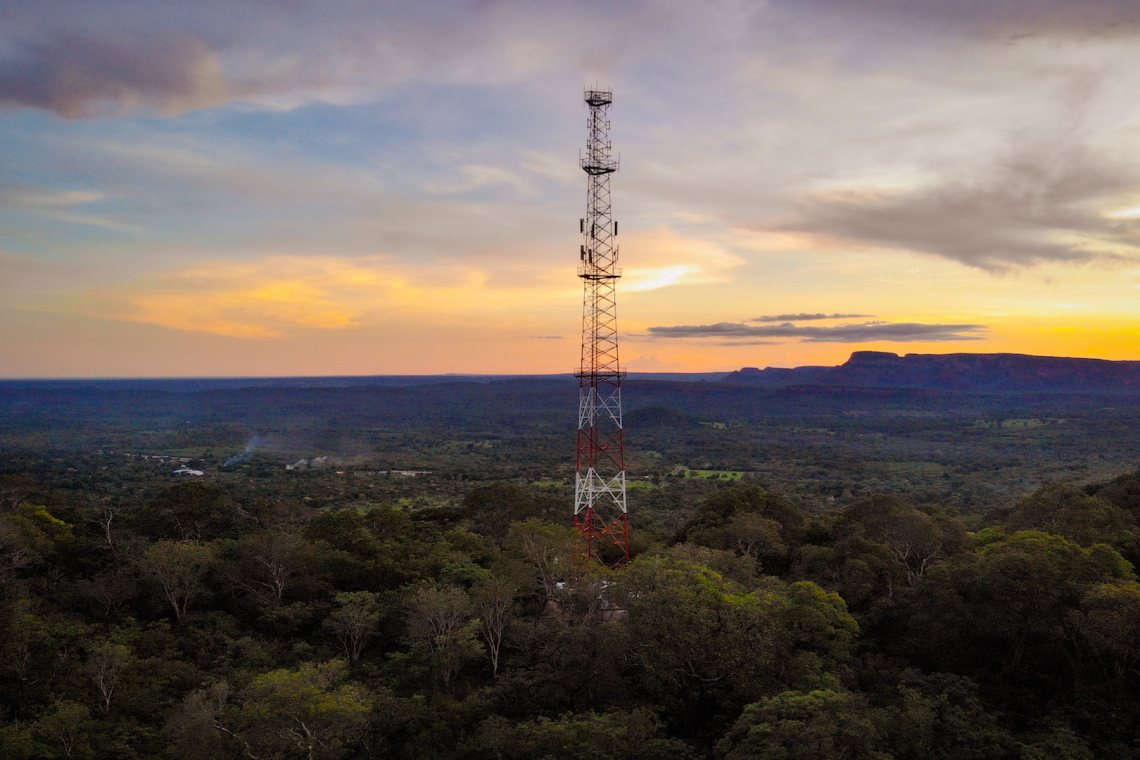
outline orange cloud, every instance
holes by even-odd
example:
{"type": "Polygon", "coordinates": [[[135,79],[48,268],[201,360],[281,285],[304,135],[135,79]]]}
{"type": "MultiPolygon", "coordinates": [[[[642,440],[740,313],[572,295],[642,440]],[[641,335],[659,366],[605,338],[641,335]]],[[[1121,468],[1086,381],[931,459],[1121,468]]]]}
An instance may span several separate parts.
{"type": "Polygon", "coordinates": [[[570,297],[564,288],[510,286],[501,288],[490,287],[486,273],[472,269],[444,273],[401,266],[380,255],[362,258],[273,256],[250,262],[233,263],[215,262],[138,281],[116,289],[89,294],[89,312],[100,317],[242,338],[281,338],[298,329],[340,330],[378,323],[393,314],[413,314],[428,321],[468,313],[491,314],[515,307],[533,306],[552,297],[570,297]]]}

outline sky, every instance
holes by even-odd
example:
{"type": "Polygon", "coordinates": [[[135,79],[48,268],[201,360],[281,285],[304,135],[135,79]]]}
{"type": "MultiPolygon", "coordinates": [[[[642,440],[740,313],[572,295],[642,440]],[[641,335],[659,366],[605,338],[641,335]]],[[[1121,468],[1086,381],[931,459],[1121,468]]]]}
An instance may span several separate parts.
{"type": "Polygon", "coordinates": [[[611,182],[623,277],[617,286],[622,365],[631,371],[676,372],[840,364],[856,349],[912,353],[1003,352],[1137,360],[1140,352],[1140,0],[819,0],[620,2],[199,0],[187,2],[0,0],[0,377],[256,376],[571,372],[578,362],[583,290],[576,272],[587,181],[577,162],[586,138],[585,86],[613,89],[611,137],[622,166],[611,182]]]}

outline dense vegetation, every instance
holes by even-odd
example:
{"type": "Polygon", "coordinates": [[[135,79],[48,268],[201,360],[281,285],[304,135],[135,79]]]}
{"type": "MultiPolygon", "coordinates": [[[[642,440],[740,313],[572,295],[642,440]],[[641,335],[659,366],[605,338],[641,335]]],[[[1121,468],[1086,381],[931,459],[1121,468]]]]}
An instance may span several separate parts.
{"type": "Polygon", "coordinates": [[[885,389],[751,388],[714,383],[631,381],[628,422],[635,561],[618,572],[580,564],[569,516],[574,383],[521,379],[503,382],[361,387],[202,387],[202,382],[0,383],[0,758],[591,758],[1015,759],[1140,757],[1140,472],[1139,410],[1128,395],[972,394],[885,389]]]}
{"type": "Polygon", "coordinates": [[[541,489],[503,482],[476,486],[455,506],[313,508],[196,480],[164,486],[138,503],[76,498],[78,493],[8,474],[0,488],[0,758],[661,758],[1119,758],[1140,753],[1140,587],[1133,564],[1140,556],[1140,478],[1139,474],[1084,488],[1048,485],[984,523],[969,526],[948,510],[893,495],[872,496],[829,514],[808,517],[789,500],[758,485],[724,485],[700,502],[671,539],[643,546],[628,568],[582,567],[559,501],[541,489]]]}

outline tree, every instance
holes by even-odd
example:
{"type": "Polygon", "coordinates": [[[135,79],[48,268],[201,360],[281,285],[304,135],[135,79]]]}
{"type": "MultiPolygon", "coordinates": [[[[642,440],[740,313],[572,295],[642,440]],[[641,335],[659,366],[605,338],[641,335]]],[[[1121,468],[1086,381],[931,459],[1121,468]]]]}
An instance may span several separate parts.
{"type": "Polygon", "coordinates": [[[139,511],[134,519],[143,533],[154,538],[198,543],[219,538],[234,537],[241,531],[242,523],[241,517],[226,493],[220,488],[200,482],[183,482],[168,487],[157,496],[154,501],[139,511]]]}
{"type": "Polygon", "coordinates": [[[1134,537],[1136,522],[1132,515],[1099,498],[1090,496],[1066,484],[1052,484],[1043,487],[1017,504],[1007,522],[1011,530],[1036,530],[1060,535],[1082,545],[1105,543],[1122,546],[1134,537]]]}
{"type": "MultiPolygon", "coordinates": [[[[691,541],[702,543],[707,535],[716,535],[719,530],[727,527],[735,516],[745,514],[753,514],[779,524],[779,540],[786,545],[794,544],[804,525],[803,517],[795,505],[780,495],[759,486],[732,487],[715,494],[699,505],[694,516],[677,535],[676,542],[691,541]]],[[[726,548],[721,545],[713,548],[726,548]]]]}
{"type": "Polygon", "coordinates": [[[501,647],[507,626],[511,619],[511,611],[518,584],[511,579],[501,575],[494,575],[474,587],[472,595],[474,612],[478,616],[481,632],[491,660],[493,677],[498,678],[501,647]]]}
{"type": "Polygon", "coordinates": [[[95,605],[98,612],[106,620],[116,614],[124,604],[134,598],[138,593],[138,585],[131,568],[119,567],[90,579],[77,582],[76,587],[95,605]]]}
{"type": "Polygon", "coordinates": [[[334,760],[345,756],[352,750],[353,740],[364,729],[372,700],[364,689],[344,682],[348,671],[342,661],[318,664],[304,663],[295,669],[279,669],[257,676],[236,694],[226,682],[191,693],[184,701],[182,711],[168,724],[166,733],[175,757],[234,757],[238,752],[227,752],[215,743],[201,742],[200,733],[204,728],[216,738],[226,737],[237,746],[233,748],[252,760],[282,760],[299,757],[315,760],[334,760]],[[202,745],[200,755],[193,748],[202,745]]]}
{"type": "Polygon", "coordinates": [[[919,671],[906,670],[900,676],[895,698],[877,713],[876,724],[892,756],[899,759],[920,758],[927,760],[995,760],[1006,757],[1010,760],[1019,755],[1016,744],[1010,735],[999,727],[995,717],[987,712],[976,695],[976,686],[967,679],[947,674],[924,674],[919,671]]]}
{"type": "Polygon", "coordinates": [[[99,538],[110,552],[114,558],[118,559],[119,555],[115,533],[113,527],[118,510],[108,504],[102,504],[97,511],[86,520],[94,527],[99,538]]]}
{"type": "Polygon", "coordinates": [[[17,572],[34,563],[42,560],[41,555],[36,551],[16,524],[4,517],[0,517],[0,580],[9,581],[17,572]]]}
{"type": "Polygon", "coordinates": [[[411,595],[407,619],[407,639],[414,647],[424,653],[444,686],[448,686],[452,678],[464,663],[481,653],[481,647],[476,639],[479,625],[470,618],[472,607],[469,597],[459,588],[431,584],[420,586],[411,595]]]}
{"type": "Polygon", "coordinates": [[[264,530],[244,536],[226,547],[228,578],[237,586],[247,592],[261,609],[275,610],[282,605],[287,592],[298,582],[304,583],[311,574],[314,564],[309,545],[299,534],[278,530],[264,530]]]}
{"type": "Polygon", "coordinates": [[[905,569],[907,583],[913,586],[921,579],[933,563],[951,553],[962,551],[965,547],[964,533],[957,523],[946,520],[937,520],[930,515],[918,510],[901,498],[891,495],[877,495],[858,503],[841,513],[836,521],[836,531],[839,536],[862,536],[886,547],[895,560],[905,569]]]}
{"type": "Polygon", "coordinates": [[[694,543],[676,544],[668,550],[668,556],[686,562],[704,566],[718,573],[727,579],[735,582],[746,588],[755,588],[758,580],[757,575],[758,566],[755,560],[744,555],[738,555],[735,551],[714,549],[694,543]]]}
{"type": "Polygon", "coordinates": [[[536,758],[585,758],[592,760],[657,760],[662,757],[683,760],[694,756],[692,750],[685,743],[665,736],[662,723],[651,711],[641,708],[636,710],[577,714],[568,713],[555,720],[543,717],[513,725],[501,717],[495,716],[484,721],[472,745],[474,756],[507,760],[529,760],[536,758]]]}
{"type": "Polygon", "coordinates": [[[730,546],[745,556],[761,561],[767,558],[783,558],[787,553],[787,548],[782,539],[781,532],[782,526],[777,522],[764,517],[756,513],[742,513],[734,516],[726,528],[731,540],[730,546]]]}
{"type": "Polygon", "coordinates": [[[45,752],[46,756],[52,758],[85,758],[94,756],[88,738],[92,724],[88,708],[73,701],[66,700],[54,703],[49,711],[35,722],[32,728],[32,733],[45,752]]]}
{"type": "Polygon", "coordinates": [[[276,670],[255,678],[239,695],[240,707],[233,716],[235,736],[245,744],[249,756],[270,759],[300,755],[314,760],[344,757],[352,747],[344,740],[361,729],[370,708],[370,697],[361,687],[343,683],[347,672],[342,662],[333,661],[321,664],[303,664],[295,670],[276,670]]]}
{"type": "Polygon", "coordinates": [[[787,691],[748,705],[732,729],[717,745],[717,751],[728,760],[891,760],[891,755],[886,752],[875,720],[876,714],[861,695],[830,687],[803,693],[787,691]]]}
{"type": "Polygon", "coordinates": [[[1079,609],[1088,592],[1101,584],[1120,584],[1136,580],[1130,565],[1114,550],[1101,544],[1086,549],[1059,536],[1026,531],[1011,536],[990,532],[973,555],[968,555],[953,563],[942,563],[930,572],[917,592],[906,601],[906,631],[899,642],[917,665],[927,670],[954,672],[969,676],[984,686],[1005,685],[1018,699],[1052,700],[1058,690],[1070,688],[1077,663],[1073,651],[1073,612],[1079,609]]]}
{"type": "Polygon", "coordinates": [[[175,612],[177,620],[181,620],[193,602],[206,591],[205,577],[214,567],[216,560],[212,547],[166,541],[160,541],[148,548],[139,562],[140,568],[158,583],[165,598],[175,612]]]}
{"type": "Polygon", "coordinates": [[[374,633],[380,617],[377,594],[365,591],[358,592],[344,592],[337,594],[334,600],[338,608],[332,612],[324,624],[333,634],[351,664],[356,664],[365,646],[374,633]]]}
{"type": "Polygon", "coordinates": [[[208,688],[195,690],[186,695],[179,710],[169,716],[163,729],[165,753],[174,760],[228,760],[236,756],[250,757],[249,746],[240,741],[227,724],[232,725],[233,721],[227,710],[234,710],[230,703],[232,689],[224,680],[208,688]]]}
{"type": "Polygon", "coordinates": [[[776,580],[766,589],[750,594],[707,568],[669,558],[643,557],[631,564],[621,577],[628,613],[626,624],[641,685],[650,699],[663,706],[684,731],[702,735],[728,727],[719,724],[735,717],[740,708],[772,689],[803,687],[817,683],[826,668],[833,668],[847,658],[857,627],[837,595],[827,593],[810,583],[786,585],[776,580]]]}
{"type": "Polygon", "coordinates": [[[31,479],[23,475],[15,474],[0,475],[0,515],[14,512],[34,490],[35,484],[31,479]]]}
{"type": "Polygon", "coordinates": [[[1124,583],[1101,584],[1090,589],[1080,603],[1080,609],[1069,612],[1069,620],[1079,639],[1092,653],[1111,677],[1120,682],[1126,682],[1135,687],[1140,685],[1140,583],[1129,581],[1124,583]]]}
{"type": "Polygon", "coordinates": [[[318,548],[322,567],[327,569],[333,583],[345,590],[391,591],[430,576],[438,570],[441,558],[446,556],[446,549],[435,526],[424,521],[413,521],[407,513],[386,507],[376,507],[364,512],[353,509],[324,512],[308,523],[301,534],[318,548]]]}
{"type": "Polygon", "coordinates": [[[839,594],[852,609],[864,611],[881,601],[892,597],[896,588],[905,588],[907,577],[906,570],[885,545],[870,540],[860,535],[845,537],[833,546],[804,545],[797,550],[791,573],[792,577],[808,580],[839,594]]]}
{"type": "Polygon", "coordinates": [[[81,643],[89,633],[89,628],[75,620],[53,612],[34,613],[29,600],[18,600],[0,642],[0,673],[10,673],[0,681],[19,688],[18,693],[23,700],[36,693],[50,694],[53,686],[61,677],[71,680],[74,662],[73,653],[81,650],[81,643]]]}
{"type": "Polygon", "coordinates": [[[22,569],[38,564],[56,553],[71,546],[74,540],[72,526],[52,515],[45,506],[21,503],[10,513],[0,514],[0,581],[9,579],[22,569]]]}
{"type": "Polygon", "coordinates": [[[559,504],[548,496],[529,491],[513,483],[497,482],[475,488],[464,497],[463,504],[465,518],[477,532],[493,537],[498,542],[502,542],[512,524],[530,519],[547,519],[557,512],[559,504]]]}
{"type": "Polygon", "coordinates": [[[102,706],[105,712],[109,711],[114,694],[132,659],[131,649],[127,646],[107,639],[88,649],[86,670],[102,697],[102,706]]]}
{"type": "Polygon", "coordinates": [[[571,528],[557,526],[537,520],[529,520],[511,525],[506,544],[519,553],[530,569],[537,584],[542,590],[543,602],[555,601],[565,596],[562,590],[572,574],[575,564],[575,557],[579,551],[579,535],[571,528]]]}

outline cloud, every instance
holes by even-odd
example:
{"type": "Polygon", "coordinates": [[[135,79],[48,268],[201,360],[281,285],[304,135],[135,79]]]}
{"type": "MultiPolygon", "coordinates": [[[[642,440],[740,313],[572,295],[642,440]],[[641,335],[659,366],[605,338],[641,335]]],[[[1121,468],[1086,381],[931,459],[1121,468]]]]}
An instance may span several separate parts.
{"type": "Polygon", "coordinates": [[[7,208],[36,209],[45,209],[64,208],[98,201],[103,198],[103,194],[99,192],[71,190],[63,191],[15,183],[0,182],[0,206],[7,208]]]}
{"type": "Polygon", "coordinates": [[[836,319],[859,318],[868,318],[874,316],[863,314],[848,314],[801,313],[797,314],[788,314],[756,317],[746,320],[749,322],[758,322],[762,323],[775,322],[800,321],[827,320],[836,319]]]}
{"type": "Polygon", "coordinates": [[[810,343],[857,343],[877,341],[908,342],[931,342],[981,340],[983,336],[971,334],[986,331],[986,326],[969,324],[935,324],[872,322],[827,327],[809,326],[798,326],[788,322],[776,325],[760,326],[724,322],[710,325],[678,326],[655,326],[649,328],[649,335],[664,338],[707,338],[730,339],[769,338],[798,338],[810,343]]]}
{"type": "Polygon", "coordinates": [[[918,3],[901,0],[794,0],[795,4],[810,12],[828,12],[840,14],[854,23],[865,23],[870,19],[938,31],[944,33],[951,30],[978,36],[1045,34],[1068,37],[1092,34],[1116,36],[1138,32],[1136,20],[1140,5],[1134,0],[1021,0],[998,2],[991,0],[928,0],[918,3]]]}
{"type": "MultiPolygon", "coordinates": [[[[544,287],[534,281],[498,286],[482,270],[451,267],[411,267],[383,254],[364,257],[275,255],[244,262],[215,261],[145,277],[115,286],[73,295],[85,314],[99,318],[156,325],[178,330],[209,333],[237,338],[278,339],[306,330],[339,331],[373,325],[402,324],[407,320],[440,324],[495,322],[498,314],[540,314],[561,300],[569,307],[580,297],[559,282],[544,287]]],[[[532,337],[555,340],[560,336],[548,335],[532,337]]]]}
{"type": "Polygon", "coordinates": [[[75,212],[74,207],[97,203],[105,199],[103,192],[72,190],[59,190],[16,183],[0,183],[0,213],[20,212],[54,221],[95,227],[133,234],[138,232],[137,226],[103,215],[75,212]]]}
{"type": "Polygon", "coordinates": [[[47,110],[69,119],[102,114],[130,113],[142,108],[169,116],[226,102],[231,95],[218,58],[201,40],[192,37],[141,34],[102,38],[65,34],[24,45],[19,52],[0,66],[0,105],[12,107],[31,107],[47,110]]]}
{"type": "Polygon", "coordinates": [[[858,187],[812,193],[796,202],[797,213],[792,220],[775,226],[778,230],[803,233],[816,237],[821,244],[884,247],[934,255],[992,272],[1053,261],[1083,261],[1095,258],[1133,258],[1140,255],[1140,221],[1126,218],[1110,218],[1102,210],[1137,185],[1137,178],[1124,163],[1107,161],[1079,147],[1048,145],[1028,146],[1007,158],[976,169],[971,176],[950,177],[908,188],[858,187]]]}
{"type": "Polygon", "coordinates": [[[7,307],[13,305],[14,300],[23,298],[38,290],[58,283],[69,271],[76,268],[30,256],[11,252],[0,249],[0,293],[4,294],[7,307]]]}
{"type": "Polygon", "coordinates": [[[463,179],[453,183],[428,183],[426,189],[431,193],[445,194],[464,193],[483,188],[499,186],[505,186],[519,193],[534,192],[534,186],[523,176],[510,170],[499,167],[472,165],[467,165],[460,168],[463,179]]]}
{"type": "Polygon", "coordinates": [[[169,116],[237,101],[259,109],[284,111],[315,103],[357,105],[376,101],[379,94],[406,84],[495,86],[529,84],[535,75],[596,70],[599,59],[610,65],[627,46],[618,44],[622,30],[646,32],[657,22],[632,10],[608,9],[606,28],[598,28],[582,10],[569,5],[522,2],[390,4],[360,0],[265,2],[261,0],[199,0],[188,6],[164,5],[138,0],[94,4],[80,0],[54,0],[50,14],[34,3],[9,3],[0,39],[0,105],[44,109],[68,118],[122,116],[141,111],[169,116]]]}
{"type": "Polygon", "coordinates": [[[565,336],[555,335],[533,335],[527,337],[531,339],[544,340],[561,340],[565,336]]]}
{"type": "Polygon", "coordinates": [[[672,229],[662,226],[649,231],[623,232],[621,256],[623,278],[619,287],[622,292],[644,292],[677,285],[705,284],[724,281],[728,271],[744,264],[742,259],[729,251],[719,241],[680,234],[672,229]]]}
{"type": "Polygon", "coordinates": [[[757,346],[780,345],[784,345],[779,341],[753,340],[742,340],[738,341],[725,341],[716,343],[716,345],[725,346],[757,346]]]}

